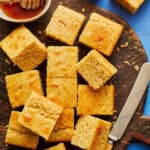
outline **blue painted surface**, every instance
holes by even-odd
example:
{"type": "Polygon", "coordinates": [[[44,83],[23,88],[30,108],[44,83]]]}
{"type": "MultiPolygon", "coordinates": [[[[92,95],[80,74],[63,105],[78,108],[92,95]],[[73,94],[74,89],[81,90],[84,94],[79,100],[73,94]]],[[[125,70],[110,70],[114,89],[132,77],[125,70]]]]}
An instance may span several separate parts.
{"type": "MultiPolygon", "coordinates": [[[[113,12],[120,16],[130,24],[130,25],[135,31],[139,37],[142,42],[143,45],[146,51],[148,57],[148,61],[150,61],[150,0],[146,0],[144,4],[142,6],[137,12],[135,15],[132,15],[129,13],[115,2],[114,0],[88,0],[90,1],[101,7],[113,12]]],[[[150,145],[148,145],[141,143],[133,143],[128,146],[127,150],[150,150],[150,145]]],[[[150,85],[149,83],[148,89],[148,93],[145,105],[143,114],[147,116],[150,116],[150,85]]]]}
{"type": "Polygon", "coordinates": [[[127,150],[150,150],[150,145],[148,145],[141,143],[134,143],[130,144],[127,148],[127,150]]]}
{"type": "MultiPolygon", "coordinates": [[[[136,14],[132,15],[131,14],[116,3],[115,0],[88,0],[91,2],[99,6],[115,13],[120,16],[130,24],[131,26],[135,31],[139,37],[142,42],[143,45],[146,51],[148,57],[148,61],[150,61],[150,0],[145,0],[145,2],[137,12],[136,14]]],[[[150,116],[150,85],[149,87],[148,94],[145,105],[143,114],[147,116],[150,116]]]]}

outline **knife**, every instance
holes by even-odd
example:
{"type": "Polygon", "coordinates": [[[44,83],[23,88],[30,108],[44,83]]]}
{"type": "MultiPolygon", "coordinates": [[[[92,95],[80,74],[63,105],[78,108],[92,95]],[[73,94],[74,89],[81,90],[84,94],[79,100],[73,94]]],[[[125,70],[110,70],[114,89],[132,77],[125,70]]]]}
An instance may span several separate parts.
{"type": "Polygon", "coordinates": [[[114,143],[121,139],[127,127],[135,112],[140,102],[145,91],[150,80],[150,63],[144,63],[141,68],[141,69],[139,73],[132,89],[129,95],[125,104],[122,109],[121,114],[120,112],[119,116],[116,121],[109,135],[109,144],[107,145],[107,149],[110,150],[112,149],[114,143]]]}

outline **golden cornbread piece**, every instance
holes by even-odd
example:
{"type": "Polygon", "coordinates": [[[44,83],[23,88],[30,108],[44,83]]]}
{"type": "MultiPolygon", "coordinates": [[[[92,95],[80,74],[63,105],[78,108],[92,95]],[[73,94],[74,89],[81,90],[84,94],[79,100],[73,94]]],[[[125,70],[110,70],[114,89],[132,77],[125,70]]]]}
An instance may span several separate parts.
{"type": "Polygon", "coordinates": [[[76,107],[77,101],[77,78],[47,78],[47,89],[46,87],[47,94],[47,98],[53,101],[61,106],[66,107],[76,107]]]}
{"type": "Polygon", "coordinates": [[[73,10],[68,8],[61,5],[60,4],[56,10],[55,10],[49,23],[46,29],[46,35],[69,45],[73,45],[78,35],[78,33],[85,19],[85,16],[73,10]]]}
{"type": "Polygon", "coordinates": [[[35,135],[34,133],[20,125],[18,122],[18,118],[20,114],[20,112],[14,111],[12,111],[11,114],[9,122],[9,127],[8,125],[7,133],[5,139],[5,143],[7,144],[23,147],[23,148],[36,149],[37,146],[39,141],[39,136],[35,135]]]}
{"type": "Polygon", "coordinates": [[[81,35],[80,34],[79,42],[87,46],[97,50],[106,55],[109,56],[111,55],[114,48],[116,44],[119,39],[123,29],[123,25],[120,24],[113,21],[108,18],[105,17],[101,15],[96,13],[92,13],[89,20],[84,29],[81,35]]]}
{"type": "Polygon", "coordinates": [[[144,2],[144,0],[116,0],[116,2],[117,2],[122,6],[127,9],[127,10],[133,14],[135,13],[144,2]]]}
{"type": "Polygon", "coordinates": [[[84,115],[86,116],[81,116],[78,121],[76,127],[75,132],[71,140],[71,144],[77,146],[82,149],[95,150],[105,150],[104,148],[106,145],[108,139],[108,135],[110,127],[111,127],[111,123],[88,115],[84,115]]]}
{"type": "Polygon", "coordinates": [[[22,70],[25,71],[31,70],[35,68],[40,64],[41,64],[46,57],[47,53],[47,49],[26,27],[22,25],[13,31],[5,38],[1,41],[0,46],[3,50],[13,62],[14,63],[22,70]]]}
{"type": "Polygon", "coordinates": [[[64,143],[60,143],[56,145],[45,150],[66,150],[64,143]]]}
{"type": "Polygon", "coordinates": [[[113,115],[114,111],[114,92],[115,90],[113,85],[105,85],[98,90],[94,90],[90,87],[87,85],[79,85],[78,92],[78,96],[77,113],[79,115],[113,115]]]}
{"type": "Polygon", "coordinates": [[[36,133],[38,135],[48,140],[49,137],[55,125],[63,110],[64,109],[60,106],[56,104],[44,97],[34,92],[32,92],[32,93],[26,102],[24,108],[19,117],[18,122],[25,127],[36,133]]]}
{"type": "Polygon", "coordinates": [[[78,47],[66,46],[50,46],[48,49],[48,55],[47,72],[47,77],[62,78],[76,78],[77,76],[77,74],[75,66],[78,60],[78,54],[79,52],[78,47]]]}
{"type": "Polygon", "coordinates": [[[101,119],[99,120],[100,124],[100,127],[97,131],[93,142],[89,150],[106,150],[108,145],[108,139],[110,131],[112,124],[111,122],[105,121],[101,119]]]}
{"type": "Polygon", "coordinates": [[[117,69],[105,58],[95,50],[93,50],[89,52],[88,55],[83,58],[77,65],[77,70],[81,75],[89,84],[93,89],[98,89],[104,85],[117,71],[117,69]]]}
{"type": "Polygon", "coordinates": [[[64,108],[64,109],[54,128],[54,129],[51,134],[47,142],[70,142],[72,137],[74,133],[74,108],[64,108]]]}
{"type": "Polygon", "coordinates": [[[40,94],[43,95],[43,91],[40,76],[40,74],[38,70],[34,70],[32,71],[28,71],[20,73],[13,74],[11,75],[7,75],[5,79],[6,79],[6,85],[8,93],[10,103],[12,107],[12,108],[16,108],[24,105],[24,104],[30,95],[32,91],[35,91],[40,94]]]}

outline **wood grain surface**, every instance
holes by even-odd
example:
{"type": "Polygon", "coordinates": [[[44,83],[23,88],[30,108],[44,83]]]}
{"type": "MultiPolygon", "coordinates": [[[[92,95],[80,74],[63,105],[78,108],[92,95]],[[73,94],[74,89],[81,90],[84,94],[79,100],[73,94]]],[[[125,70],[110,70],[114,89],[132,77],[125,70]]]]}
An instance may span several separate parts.
{"type": "MultiPolygon", "coordinates": [[[[48,12],[40,19],[32,23],[26,24],[26,25],[40,40],[48,45],[64,45],[64,44],[49,38],[45,36],[45,32],[44,31],[48,23],[53,11],[55,10],[58,4],[62,4],[80,12],[86,15],[88,21],[89,16],[91,12],[97,12],[111,19],[124,25],[124,30],[118,43],[114,50],[112,56],[107,58],[118,68],[118,73],[108,82],[115,84],[116,88],[115,101],[115,112],[114,116],[110,117],[98,116],[101,118],[112,121],[115,121],[122,107],[125,102],[134,83],[140,68],[143,63],[147,60],[145,52],[141,43],[139,39],[131,27],[122,19],[114,14],[96,6],[88,3],[87,0],[52,0],[52,5],[48,12]],[[40,32],[38,31],[42,31],[42,35],[40,32]]],[[[9,74],[20,72],[20,71],[17,67],[13,65],[6,55],[5,55],[0,48],[0,150],[23,150],[17,147],[5,145],[4,142],[7,126],[9,119],[11,109],[8,98],[5,83],[5,76],[9,74]]],[[[139,121],[139,119],[142,114],[144,100],[144,96],[142,101],[137,111],[121,141],[115,144],[114,150],[120,150],[124,149],[124,147],[128,142],[131,137],[131,135],[139,129],[144,134],[148,133],[144,128],[145,124],[148,124],[148,122],[144,120],[145,121],[139,121]]],[[[4,21],[0,19],[0,40],[2,39],[18,26],[18,24],[9,23],[4,21]]],[[[37,68],[40,70],[43,81],[43,86],[45,87],[46,64],[46,60],[37,68]]],[[[75,45],[79,46],[80,50],[80,59],[88,53],[90,49],[76,42],[75,45]]],[[[54,143],[50,144],[45,144],[43,139],[40,139],[40,143],[37,150],[42,150],[50,146],[55,144],[54,143]]],[[[67,150],[77,150],[79,149],[73,146],[66,142],[67,150]]],[[[79,83],[85,83],[85,82],[79,75],[79,83]]]]}

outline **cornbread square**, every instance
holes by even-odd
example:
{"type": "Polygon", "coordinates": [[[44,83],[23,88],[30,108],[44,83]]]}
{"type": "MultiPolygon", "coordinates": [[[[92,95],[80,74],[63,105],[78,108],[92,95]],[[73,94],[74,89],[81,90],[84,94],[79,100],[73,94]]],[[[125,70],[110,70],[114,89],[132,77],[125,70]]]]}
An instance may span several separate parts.
{"type": "Polygon", "coordinates": [[[114,93],[115,89],[113,85],[105,85],[98,90],[94,90],[90,87],[87,85],[79,85],[78,92],[78,96],[77,113],[79,115],[113,115],[114,111],[114,93]]]}
{"type": "Polygon", "coordinates": [[[74,108],[64,108],[64,109],[54,128],[54,129],[51,134],[47,142],[70,142],[72,137],[74,133],[74,108]]]}
{"type": "Polygon", "coordinates": [[[93,142],[89,150],[107,150],[108,146],[108,140],[110,131],[112,124],[111,122],[105,121],[101,119],[99,121],[100,123],[100,127],[97,131],[93,142]]]}
{"type": "Polygon", "coordinates": [[[78,54],[79,52],[78,47],[64,46],[52,46],[48,48],[48,56],[47,73],[47,77],[52,77],[57,78],[55,77],[61,78],[76,78],[77,76],[77,74],[75,66],[78,60],[78,54]]]}
{"type": "Polygon", "coordinates": [[[49,137],[55,125],[63,110],[64,109],[60,106],[56,104],[44,97],[34,92],[32,92],[32,93],[26,102],[24,108],[19,117],[18,122],[25,127],[36,133],[38,135],[48,140],[49,137]]]}
{"type": "Polygon", "coordinates": [[[77,146],[82,149],[95,150],[106,150],[104,149],[103,149],[103,145],[104,145],[108,142],[105,140],[108,140],[108,130],[105,130],[111,127],[111,123],[88,115],[83,115],[85,116],[81,116],[78,121],[76,127],[75,132],[71,140],[71,144],[77,146]],[[99,149],[97,149],[98,147],[99,146],[100,146],[99,149]]]}
{"type": "Polygon", "coordinates": [[[47,94],[47,98],[53,101],[61,106],[66,107],[76,107],[77,101],[77,78],[47,78],[47,89],[46,87],[47,94]]]}
{"type": "Polygon", "coordinates": [[[43,95],[43,91],[41,81],[40,74],[38,70],[34,70],[32,71],[28,71],[20,73],[12,74],[13,75],[8,75],[5,77],[6,81],[6,85],[8,93],[10,103],[12,107],[12,108],[16,108],[24,105],[26,101],[30,95],[32,91],[35,91],[40,94],[43,95]]]}
{"type": "Polygon", "coordinates": [[[20,125],[17,120],[18,120],[18,118],[20,114],[20,112],[14,111],[12,111],[11,114],[9,122],[9,126],[7,130],[6,138],[5,139],[5,143],[7,144],[23,147],[23,148],[36,149],[37,146],[39,141],[39,136],[35,135],[34,133],[20,125]]]}
{"type": "Polygon", "coordinates": [[[64,143],[60,143],[55,146],[51,147],[45,150],[66,150],[64,143]]]}
{"type": "Polygon", "coordinates": [[[21,70],[26,71],[31,70],[35,68],[40,64],[41,64],[46,57],[47,55],[47,50],[45,46],[29,31],[26,27],[22,25],[13,31],[5,38],[1,41],[0,46],[3,50],[8,56],[21,70]]]}
{"type": "Polygon", "coordinates": [[[89,52],[88,55],[83,58],[76,66],[77,66],[77,70],[81,75],[89,84],[94,90],[98,89],[104,85],[117,71],[117,69],[105,58],[95,50],[93,50],[89,52]]]}
{"type": "Polygon", "coordinates": [[[127,9],[127,10],[133,14],[135,13],[144,2],[144,0],[116,0],[116,2],[117,2],[122,6],[127,9]]]}
{"type": "Polygon", "coordinates": [[[84,29],[81,35],[80,34],[79,42],[87,46],[97,50],[106,55],[109,56],[111,55],[114,48],[119,39],[123,29],[123,25],[120,24],[113,21],[108,18],[105,17],[101,15],[96,13],[92,13],[89,20],[84,29]]]}
{"type": "MultiPolygon", "coordinates": [[[[104,121],[95,117],[94,117],[87,115],[83,115],[85,116],[81,116],[78,121],[76,127],[75,132],[71,140],[71,144],[77,146],[82,149],[95,150],[104,150],[102,149],[96,149],[94,148],[98,148],[96,147],[100,145],[100,137],[101,139],[101,145],[106,140],[106,136],[104,135],[107,135],[106,132],[103,132],[103,136],[99,131],[106,130],[104,128],[104,127],[107,128],[104,125],[104,121]],[[98,140],[98,142],[94,141],[97,140],[98,140]],[[102,139],[103,137],[105,139],[102,139]],[[94,145],[95,144],[97,145],[94,145]]],[[[106,144],[108,142],[104,143],[106,144]]],[[[109,124],[111,124],[110,122],[109,124]]]]}
{"type": "Polygon", "coordinates": [[[46,29],[46,35],[60,41],[69,45],[73,45],[78,35],[78,33],[85,19],[85,16],[73,10],[68,8],[61,5],[60,4],[56,10],[55,10],[49,23],[46,29]]]}

